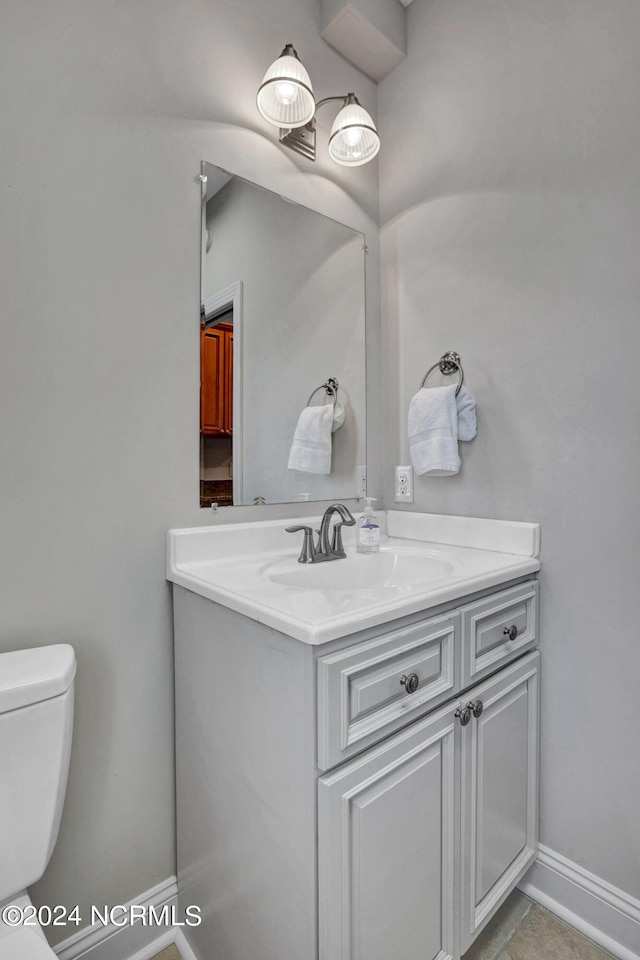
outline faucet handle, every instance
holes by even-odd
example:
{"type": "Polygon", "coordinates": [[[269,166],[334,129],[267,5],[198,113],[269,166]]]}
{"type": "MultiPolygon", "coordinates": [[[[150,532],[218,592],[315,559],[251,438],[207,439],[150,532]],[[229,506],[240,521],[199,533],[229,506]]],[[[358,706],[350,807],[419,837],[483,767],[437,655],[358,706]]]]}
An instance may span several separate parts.
{"type": "Polygon", "coordinates": [[[346,557],[346,553],[343,546],[341,529],[343,525],[352,526],[356,523],[355,519],[352,516],[351,520],[343,520],[335,524],[333,528],[333,533],[331,551],[335,557],[342,558],[346,557]]]}
{"type": "Polygon", "coordinates": [[[311,527],[302,525],[298,525],[285,528],[285,531],[291,533],[302,531],[304,532],[304,540],[298,562],[303,563],[310,563],[314,561],[317,553],[313,537],[313,531],[311,527]]]}

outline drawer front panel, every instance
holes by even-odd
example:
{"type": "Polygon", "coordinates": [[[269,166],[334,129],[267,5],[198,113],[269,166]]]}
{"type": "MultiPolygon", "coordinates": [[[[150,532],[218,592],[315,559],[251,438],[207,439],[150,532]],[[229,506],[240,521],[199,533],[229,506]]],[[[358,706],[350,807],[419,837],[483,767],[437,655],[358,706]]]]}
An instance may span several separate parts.
{"type": "Polygon", "coordinates": [[[401,700],[407,693],[403,688],[402,677],[415,673],[418,677],[423,690],[427,685],[436,683],[442,678],[442,652],[440,643],[420,644],[414,656],[407,657],[403,652],[377,669],[367,670],[353,676],[350,684],[349,711],[349,723],[355,723],[382,707],[401,700]]]}
{"type": "Polygon", "coordinates": [[[466,687],[506,664],[535,645],[537,638],[538,604],[538,581],[529,581],[461,608],[462,620],[462,665],[461,686],[466,687]]]}
{"type": "Polygon", "coordinates": [[[459,673],[460,617],[456,611],[373,639],[319,659],[318,664],[318,767],[325,770],[352,756],[418,717],[454,694],[459,673]]]}

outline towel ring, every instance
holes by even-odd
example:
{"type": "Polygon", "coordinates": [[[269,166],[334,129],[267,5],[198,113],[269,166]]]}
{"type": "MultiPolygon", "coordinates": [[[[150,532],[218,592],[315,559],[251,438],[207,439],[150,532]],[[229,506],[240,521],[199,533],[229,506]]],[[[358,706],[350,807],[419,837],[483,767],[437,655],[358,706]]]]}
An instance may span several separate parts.
{"type": "Polygon", "coordinates": [[[307,406],[310,406],[313,398],[318,391],[324,389],[329,397],[333,396],[333,406],[335,407],[337,399],[337,395],[339,386],[339,382],[336,378],[330,377],[327,381],[314,390],[308,399],[307,406]]]}
{"type": "Polygon", "coordinates": [[[433,365],[428,369],[421,382],[420,389],[424,388],[427,379],[431,372],[438,367],[443,375],[449,376],[457,371],[460,376],[459,384],[456,390],[456,397],[459,393],[464,382],[464,374],[460,356],[455,351],[449,351],[442,356],[438,362],[433,365]]]}

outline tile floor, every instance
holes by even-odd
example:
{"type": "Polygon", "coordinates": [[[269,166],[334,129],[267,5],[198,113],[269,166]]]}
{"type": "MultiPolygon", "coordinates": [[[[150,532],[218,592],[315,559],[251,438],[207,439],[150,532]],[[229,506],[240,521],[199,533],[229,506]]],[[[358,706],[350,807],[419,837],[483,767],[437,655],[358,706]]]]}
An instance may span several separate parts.
{"type": "Polygon", "coordinates": [[[171,945],[153,957],[152,960],[182,960],[180,953],[175,945],[171,945]]]}
{"type": "Polygon", "coordinates": [[[604,951],[553,915],[518,891],[513,892],[461,960],[613,960],[610,954],[604,951]]]}
{"type": "MultiPolygon", "coordinates": [[[[611,956],[580,934],[516,890],[510,896],[461,960],[614,960],[611,956]]],[[[175,946],[169,946],[151,960],[182,960],[175,946]]]]}

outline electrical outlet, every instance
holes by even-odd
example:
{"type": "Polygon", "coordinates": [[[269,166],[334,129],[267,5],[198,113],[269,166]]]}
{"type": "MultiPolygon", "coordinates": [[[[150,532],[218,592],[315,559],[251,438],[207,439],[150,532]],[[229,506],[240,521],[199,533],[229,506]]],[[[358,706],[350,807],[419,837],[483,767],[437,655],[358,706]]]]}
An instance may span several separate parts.
{"type": "Polygon", "coordinates": [[[367,469],[366,465],[358,465],[357,470],[357,485],[356,498],[366,497],[367,493],[367,469]]]}
{"type": "Polygon", "coordinates": [[[395,481],[394,494],[395,502],[413,502],[413,470],[412,466],[401,466],[395,465],[395,481]]]}

